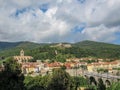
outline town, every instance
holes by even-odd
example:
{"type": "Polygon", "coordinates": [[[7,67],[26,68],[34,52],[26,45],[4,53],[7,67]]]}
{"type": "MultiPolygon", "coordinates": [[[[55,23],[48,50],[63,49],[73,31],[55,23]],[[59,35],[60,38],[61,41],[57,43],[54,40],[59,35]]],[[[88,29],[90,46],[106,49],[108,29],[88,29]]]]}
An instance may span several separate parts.
{"type": "MultiPolygon", "coordinates": [[[[89,60],[90,61],[94,60],[94,58],[70,58],[66,59],[66,62],[65,63],[54,61],[56,62],[48,62],[51,60],[47,59],[49,60],[44,60],[44,62],[43,62],[40,60],[36,60],[36,62],[30,62],[31,59],[34,59],[34,57],[30,56],[25,56],[25,53],[23,49],[20,51],[20,55],[18,56],[13,56],[14,60],[15,60],[22,65],[21,70],[22,68],[22,73],[26,75],[28,74],[31,75],[45,75],[47,73],[51,73],[52,71],[52,69],[58,68],[65,67],[67,71],[71,75],[72,75],[76,74],[68,71],[74,69],[75,69],[73,72],[75,72],[77,67],[78,72],[77,70],[77,73],[76,71],[77,75],[80,75],[83,71],[92,72],[104,73],[108,73],[112,75],[120,75],[119,70],[118,70],[120,67],[120,60],[116,60],[109,62],[111,61],[107,62],[102,61],[105,59],[103,59],[98,58],[97,60],[96,58],[94,62],[90,64],[87,62],[85,62],[89,60]]],[[[108,58],[107,60],[109,60],[108,58]]]]}
{"type": "MultiPolygon", "coordinates": [[[[11,60],[21,66],[19,67],[21,71],[21,72],[25,77],[29,77],[30,76],[34,78],[38,76],[40,76],[44,77],[48,75],[53,75],[54,70],[61,69],[65,70],[71,77],[81,77],[87,80],[89,84],[87,85],[93,85],[91,86],[97,87],[99,83],[99,79],[101,79],[106,88],[109,88],[112,84],[113,83],[119,82],[120,78],[120,60],[118,59],[101,58],[89,57],[83,57],[79,58],[73,57],[69,57],[64,60],[64,62],[56,60],[52,60],[48,58],[49,59],[36,60],[33,56],[27,55],[24,49],[21,49],[18,54],[11,57],[11,60]]],[[[65,49],[70,49],[72,46],[69,44],[64,44],[60,43],[60,44],[51,45],[50,47],[51,49],[55,48],[60,48],[60,50],[65,49]]],[[[0,71],[4,71],[5,69],[4,59],[3,62],[0,67],[0,71]]],[[[86,86],[84,87],[78,87],[77,86],[78,90],[86,90],[87,87],[86,86]]],[[[55,52],[55,57],[61,53],[58,53],[57,49],[55,49],[54,54],[55,52]]],[[[58,58],[53,58],[56,59],[58,58]]]]}
{"type": "Polygon", "coordinates": [[[120,90],[120,10],[120,0],[0,0],[0,62],[0,90],[120,90]]]}
{"type": "MultiPolygon", "coordinates": [[[[106,84],[110,85],[112,82],[108,80],[111,78],[114,79],[114,78],[118,81],[120,78],[120,70],[119,72],[120,66],[120,60],[115,60],[111,61],[108,59],[106,60],[110,62],[105,62],[104,59],[98,58],[97,59],[91,58],[70,58],[66,59],[66,62],[62,63],[63,62],[58,62],[56,61],[52,62],[51,63],[49,59],[43,61],[39,60],[36,60],[36,62],[32,62],[29,60],[34,59],[34,57],[25,55],[25,53],[23,49],[22,49],[19,56],[13,56],[13,59],[18,62],[18,63],[22,65],[21,69],[23,74],[26,76],[29,75],[33,77],[38,76],[36,75],[41,75],[43,76],[49,73],[52,73],[53,69],[60,68],[64,68],[66,71],[67,72],[72,76],[83,76],[91,73],[90,77],[91,76],[93,76],[98,74],[101,75],[103,74],[104,79],[105,77],[107,81],[106,84]],[[94,60],[94,62],[90,63],[87,61],[91,61],[94,60]],[[119,76],[117,77],[114,76],[119,76]],[[106,73],[106,77],[105,76],[106,73]],[[109,77],[110,75],[111,77],[109,77]]],[[[102,76],[98,76],[101,77],[102,79],[102,76]]],[[[95,84],[94,81],[93,84],[95,84]]]]}

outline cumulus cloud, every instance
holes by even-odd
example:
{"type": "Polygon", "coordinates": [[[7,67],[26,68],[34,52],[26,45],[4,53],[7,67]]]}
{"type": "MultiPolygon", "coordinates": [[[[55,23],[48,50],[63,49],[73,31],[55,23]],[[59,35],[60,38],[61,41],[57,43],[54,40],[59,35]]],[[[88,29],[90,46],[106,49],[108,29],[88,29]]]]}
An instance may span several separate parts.
{"type": "Polygon", "coordinates": [[[82,30],[82,35],[83,35],[85,40],[86,39],[97,41],[102,41],[106,42],[107,41],[108,42],[116,40],[117,36],[116,38],[116,33],[118,32],[120,32],[120,31],[119,31],[120,27],[115,27],[109,28],[103,25],[98,25],[100,26],[86,28],[83,32],[82,30]]]}
{"type": "Polygon", "coordinates": [[[120,20],[120,11],[119,13],[120,5],[119,7],[120,1],[118,0],[36,0],[19,0],[21,1],[13,0],[1,0],[0,3],[0,40],[3,41],[25,41],[44,42],[77,42],[83,40],[91,40],[108,42],[112,42],[117,41],[119,37],[116,34],[120,32],[120,24],[119,26],[120,20]]]}

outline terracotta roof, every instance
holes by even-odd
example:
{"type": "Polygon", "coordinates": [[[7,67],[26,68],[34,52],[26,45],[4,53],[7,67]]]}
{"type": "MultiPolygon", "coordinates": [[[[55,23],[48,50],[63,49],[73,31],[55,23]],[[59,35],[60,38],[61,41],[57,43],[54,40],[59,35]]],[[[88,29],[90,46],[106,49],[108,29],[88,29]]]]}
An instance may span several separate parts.
{"type": "Polygon", "coordinates": [[[52,62],[54,63],[49,63],[45,64],[46,66],[51,67],[59,67],[63,65],[59,62],[52,62]]]}
{"type": "Polygon", "coordinates": [[[88,66],[93,66],[91,65],[95,66],[94,65],[96,66],[101,65],[117,65],[119,63],[115,61],[112,62],[102,62],[96,63],[88,64],[88,66]]]}
{"type": "Polygon", "coordinates": [[[22,67],[25,68],[34,68],[38,67],[39,63],[34,62],[36,63],[30,62],[28,63],[22,63],[22,67]]]}

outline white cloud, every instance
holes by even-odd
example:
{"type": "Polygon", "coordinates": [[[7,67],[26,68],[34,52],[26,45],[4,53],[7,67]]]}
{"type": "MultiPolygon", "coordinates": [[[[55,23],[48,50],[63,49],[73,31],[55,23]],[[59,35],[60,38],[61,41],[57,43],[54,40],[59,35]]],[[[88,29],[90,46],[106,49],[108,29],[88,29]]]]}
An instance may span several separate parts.
{"type": "Polygon", "coordinates": [[[84,39],[97,41],[101,41],[108,42],[116,40],[116,35],[115,35],[118,31],[119,33],[120,31],[119,31],[120,27],[115,27],[109,28],[103,25],[98,25],[100,26],[86,28],[82,33],[82,34],[84,37],[84,39]]]}
{"type": "Polygon", "coordinates": [[[119,26],[120,20],[120,14],[119,10],[120,8],[119,3],[120,5],[120,0],[85,0],[85,2],[81,2],[78,0],[33,0],[19,0],[21,1],[15,0],[1,0],[0,3],[0,14],[0,40],[11,41],[24,41],[22,40],[41,42],[66,42],[64,41],[74,42],[83,40],[87,39],[91,40],[100,41],[111,42],[117,39],[118,39],[115,34],[120,31],[120,24],[119,26]],[[85,23],[86,25],[85,30],[84,28],[82,32],[74,32],[70,31],[75,27],[80,25],[81,23],[85,23]],[[41,5],[46,3],[49,5],[47,11],[43,12],[40,8],[41,5]]]}

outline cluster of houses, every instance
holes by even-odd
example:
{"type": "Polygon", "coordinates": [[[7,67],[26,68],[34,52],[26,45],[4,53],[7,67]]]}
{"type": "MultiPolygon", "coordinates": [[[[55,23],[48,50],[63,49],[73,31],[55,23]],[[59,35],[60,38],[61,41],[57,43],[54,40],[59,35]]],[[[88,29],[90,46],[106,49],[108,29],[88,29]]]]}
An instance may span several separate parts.
{"type": "Polygon", "coordinates": [[[117,72],[120,72],[119,70],[120,68],[120,60],[116,60],[110,61],[110,59],[106,59],[104,62],[104,59],[97,58],[99,59],[91,58],[79,58],[81,59],[76,58],[75,60],[75,58],[73,59],[69,60],[71,59],[67,59],[67,61],[72,61],[70,60],[78,62],[84,61],[83,64],[80,65],[85,65],[88,72],[99,72],[97,71],[101,69],[102,70],[107,70],[107,72],[113,74],[117,72]],[[94,62],[90,63],[84,63],[89,60],[94,60],[94,62]]]}
{"type": "Polygon", "coordinates": [[[114,68],[120,68],[120,61],[118,60],[110,62],[95,62],[87,65],[87,68],[89,72],[97,72],[97,70],[101,69],[105,69],[109,72],[111,73],[115,71],[114,68]]]}
{"type": "MultiPolygon", "coordinates": [[[[50,64],[49,60],[44,61],[46,62],[41,62],[41,60],[37,60],[36,62],[31,62],[31,59],[35,59],[31,56],[25,56],[24,54],[24,50],[22,50],[21,49],[20,54],[19,56],[13,56],[14,60],[15,60],[19,63],[21,64],[21,69],[23,74],[28,75],[26,74],[35,75],[44,75],[48,73],[52,73],[52,70],[56,68],[60,68],[64,66],[68,71],[72,69],[76,69],[76,68],[78,69],[78,73],[80,73],[80,70],[82,73],[82,70],[90,72],[99,72],[96,70],[101,69],[107,69],[108,71],[108,72],[112,73],[117,71],[113,68],[119,68],[120,70],[120,60],[115,60],[111,62],[104,62],[104,60],[103,59],[87,58],[70,58],[65,60],[67,61],[63,63],[55,61],[56,62],[51,62],[50,64]],[[97,61],[91,63],[85,62],[89,60],[95,60],[97,61]]],[[[4,67],[0,66],[0,70],[3,70],[3,68],[4,67]]]]}
{"type": "Polygon", "coordinates": [[[24,50],[22,50],[21,49],[20,54],[19,56],[13,56],[14,60],[15,60],[19,63],[20,63],[22,67],[21,66],[22,73],[27,74],[37,74],[35,75],[39,74],[44,75],[47,73],[53,72],[51,71],[56,68],[61,68],[63,66],[67,69],[71,69],[75,67],[77,67],[83,65],[87,65],[87,63],[86,62],[82,62],[76,61],[76,58],[75,61],[67,61],[64,63],[54,61],[56,62],[53,62],[49,63],[48,61],[44,62],[40,62],[42,61],[38,60],[35,62],[30,62],[31,58],[32,59],[34,58],[31,56],[25,56],[24,54],[24,50]]]}
{"type": "Polygon", "coordinates": [[[93,58],[72,58],[66,59],[66,62],[65,63],[57,62],[50,62],[52,63],[46,62],[42,62],[39,60],[38,60],[35,62],[30,62],[31,58],[32,59],[34,58],[31,56],[25,56],[24,54],[24,50],[21,50],[20,52],[20,56],[15,56],[13,57],[14,59],[15,60],[22,65],[21,70],[22,68],[22,73],[27,74],[31,74],[40,75],[38,74],[45,75],[47,73],[51,73],[52,71],[52,69],[57,68],[59,68],[63,66],[67,69],[72,69],[76,67],[78,68],[82,68],[82,66],[87,67],[83,69],[85,69],[89,72],[96,72],[97,70],[97,69],[101,68],[108,69],[111,73],[113,70],[111,69],[115,68],[120,67],[120,61],[118,60],[111,62],[105,62],[101,61],[104,59],[97,59],[97,62],[94,62],[89,64],[85,61],[89,60],[93,60],[93,58]]]}

